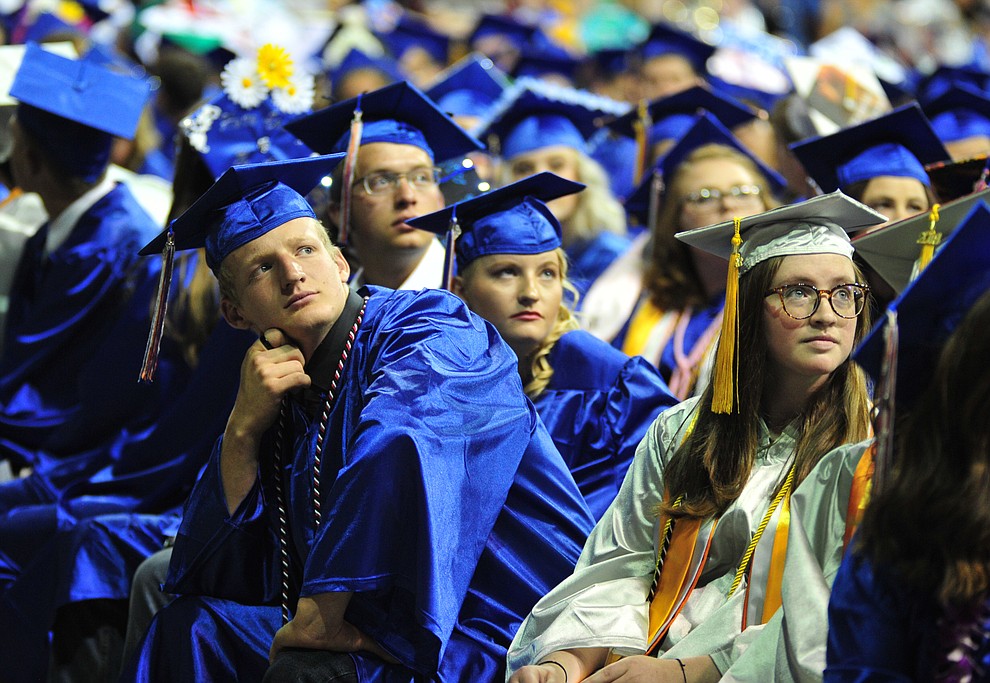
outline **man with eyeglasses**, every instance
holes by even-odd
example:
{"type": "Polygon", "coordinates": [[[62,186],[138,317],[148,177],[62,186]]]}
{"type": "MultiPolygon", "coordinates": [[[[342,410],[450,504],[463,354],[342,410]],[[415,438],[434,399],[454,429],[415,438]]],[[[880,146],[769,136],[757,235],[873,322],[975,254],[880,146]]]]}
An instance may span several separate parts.
{"type": "Polygon", "coordinates": [[[332,106],[285,126],[311,148],[322,153],[352,151],[353,178],[346,188],[344,163],[331,176],[329,217],[359,263],[350,282],[355,286],[370,284],[398,289],[440,288],[443,275],[444,249],[434,234],[409,227],[408,220],[444,208],[444,200],[439,187],[440,171],[436,164],[483,149],[483,145],[468,134],[416,88],[403,81],[332,106]],[[355,124],[355,111],[360,112],[360,124],[355,124]]]}

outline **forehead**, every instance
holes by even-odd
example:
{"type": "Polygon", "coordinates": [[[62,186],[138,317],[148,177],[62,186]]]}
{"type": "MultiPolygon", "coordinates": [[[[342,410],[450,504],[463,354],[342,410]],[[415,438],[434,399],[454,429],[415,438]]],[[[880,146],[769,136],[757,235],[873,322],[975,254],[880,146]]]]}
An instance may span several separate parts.
{"type": "Polygon", "coordinates": [[[576,158],[577,152],[576,150],[566,145],[551,145],[531,150],[517,155],[510,160],[514,163],[529,161],[536,161],[554,158],[565,158],[569,159],[576,158]]]}
{"type": "Polygon", "coordinates": [[[378,171],[401,171],[420,166],[433,166],[432,162],[425,150],[413,145],[384,142],[373,142],[361,146],[358,155],[358,170],[360,174],[378,171]]]}
{"type": "Polygon", "coordinates": [[[827,286],[855,281],[855,272],[852,260],[840,254],[802,254],[783,257],[774,279],[774,285],[787,283],[792,284],[798,281],[816,285],[827,286]]]}
{"type": "Polygon", "coordinates": [[[686,192],[694,191],[703,187],[710,187],[718,189],[728,189],[732,184],[741,183],[755,184],[756,179],[751,171],[734,159],[727,157],[704,159],[686,163],[678,174],[678,186],[686,192]]]}
{"type": "Polygon", "coordinates": [[[275,252],[280,249],[294,246],[301,242],[315,241],[320,243],[324,242],[319,233],[323,231],[323,227],[316,221],[308,217],[300,217],[289,221],[273,229],[236,249],[229,254],[225,262],[229,260],[232,264],[245,263],[255,258],[275,252]]]}

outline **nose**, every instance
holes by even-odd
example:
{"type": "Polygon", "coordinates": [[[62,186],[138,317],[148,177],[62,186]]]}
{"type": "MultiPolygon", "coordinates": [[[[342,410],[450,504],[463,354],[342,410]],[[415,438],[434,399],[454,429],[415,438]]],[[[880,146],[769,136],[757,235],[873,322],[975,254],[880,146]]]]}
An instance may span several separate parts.
{"type": "Polygon", "coordinates": [[[298,282],[305,280],[305,274],[301,265],[293,256],[286,256],[279,260],[279,266],[282,278],[284,288],[290,289],[298,282]]]}
{"type": "Polygon", "coordinates": [[[839,318],[832,306],[831,299],[832,293],[827,291],[819,291],[819,304],[816,310],[810,319],[812,323],[825,324],[834,324],[839,318]]]}
{"type": "Polygon", "coordinates": [[[394,190],[394,195],[396,202],[402,205],[410,204],[416,202],[416,191],[414,187],[407,176],[403,174],[398,176],[394,190]]]}
{"type": "Polygon", "coordinates": [[[519,296],[518,296],[520,303],[531,304],[539,300],[540,296],[539,290],[535,278],[531,276],[526,276],[521,279],[520,285],[519,296]]]}

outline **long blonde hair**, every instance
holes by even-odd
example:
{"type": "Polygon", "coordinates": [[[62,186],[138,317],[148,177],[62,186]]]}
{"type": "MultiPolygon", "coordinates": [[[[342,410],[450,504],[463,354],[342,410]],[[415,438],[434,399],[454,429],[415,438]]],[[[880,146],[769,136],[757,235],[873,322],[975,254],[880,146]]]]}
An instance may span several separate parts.
{"type": "MultiPolygon", "coordinates": [[[[605,171],[600,164],[586,154],[571,147],[563,147],[572,156],[577,172],[577,181],[587,185],[577,196],[577,203],[574,213],[562,224],[563,230],[562,241],[566,247],[569,243],[590,240],[603,231],[625,236],[627,227],[625,210],[612,191],[605,171]]],[[[510,164],[504,162],[501,166],[500,181],[503,186],[512,182],[510,164]]]]}

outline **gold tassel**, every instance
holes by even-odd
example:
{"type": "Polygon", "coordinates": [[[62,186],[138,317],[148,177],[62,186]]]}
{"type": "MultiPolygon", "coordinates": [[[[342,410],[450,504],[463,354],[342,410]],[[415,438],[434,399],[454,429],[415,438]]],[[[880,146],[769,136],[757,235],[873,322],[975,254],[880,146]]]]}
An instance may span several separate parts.
{"type": "Polygon", "coordinates": [[[454,271],[456,240],[462,234],[456,215],[456,204],[452,208],[452,212],[446,235],[445,245],[444,280],[442,284],[443,289],[450,291],[454,275],[454,271]]]}
{"type": "Polygon", "coordinates": [[[916,271],[919,273],[925,269],[931,261],[934,255],[935,248],[941,242],[942,234],[935,229],[939,219],[939,204],[935,203],[932,207],[930,213],[930,225],[927,231],[922,232],[918,239],[917,243],[922,245],[917,263],[916,271]]]}
{"type": "Polygon", "coordinates": [[[730,414],[734,412],[738,401],[738,368],[736,356],[736,348],[738,344],[738,288],[739,270],[743,262],[739,252],[742,241],[740,233],[740,218],[736,217],[734,221],[734,234],[732,238],[732,253],[729,260],[722,328],[713,373],[713,387],[712,412],[718,414],[730,414]]]}
{"type": "Polygon", "coordinates": [[[150,330],[139,376],[139,381],[146,383],[153,382],[158,360],[167,309],[167,304],[173,273],[175,248],[173,231],[169,230],[162,254],[162,263],[150,330]]]}
{"type": "Polygon", "coordinates": [[[361,104],[361,96],[359,93],[350,127],[350,140],[348,146],[343,175],[343,186],[341,196],[341,223],[338,229],[338,245],[342,246],[347,243],[351,210],[353,185],[358,153],[361,142],[363,127],[361,104]]]}
{"type": "Polygon", "coordinates": [[[647,134],[650,123],[647,102],[644,98],[639,103],[637,111],[637,118],[633,123],[633,127],[637,153],[634,171],[633,186],[638,186],[642,180],[645,170],[647,151],[647,134]]]}

